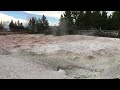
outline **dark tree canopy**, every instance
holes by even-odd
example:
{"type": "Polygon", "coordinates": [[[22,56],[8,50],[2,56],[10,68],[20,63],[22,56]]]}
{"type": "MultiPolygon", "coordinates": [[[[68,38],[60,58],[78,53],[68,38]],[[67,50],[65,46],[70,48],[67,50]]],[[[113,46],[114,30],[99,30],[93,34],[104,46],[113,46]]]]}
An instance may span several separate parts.
{"type": "Polygon", "coordinates": [[[9,25],[10,30],[14,32],[21,32],[24,28],[23,24],[19,22],[19,19],[18,22],[13,22],[13,21],[12,19],[9,25]]]}
{"type": "Polygon", "coordinates": [[[44,33],[45,30],[49,29],[49,24],[47,18],[46,19],[45,15],[43,15],[42,18],[38,18],[38,19],[35,17],[30,18],[29,22],[27,27],[28,27],[30,33],[44,33]]]}
{"type": "Polygon", "coordinates": [[[120,28],[120,11],[114,11],[112,15],[108,16],[106,11],[65,11],[65,14],[64,12],[62,16],[61,16],[59,25],[60,27],[65,27],[66,30],[64,30],[62,29],[64,28],[61,28],[63,31],[69,31],[71,32],[73,30],[90,30],[92,28],[100,29],[105,30],[119,30],[120,28]]]}
{"type": "Polygon", "coordinates": [[[0,30],[4,29],[4,26],[2,20],[0,23],[0,30]]]}

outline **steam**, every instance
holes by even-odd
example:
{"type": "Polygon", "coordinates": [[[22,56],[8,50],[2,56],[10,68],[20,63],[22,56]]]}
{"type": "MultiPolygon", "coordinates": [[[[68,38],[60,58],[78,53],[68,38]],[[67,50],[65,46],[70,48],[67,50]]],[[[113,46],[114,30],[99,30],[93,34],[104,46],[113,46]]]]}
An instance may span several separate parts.
{"type": "Polygon", "coordinates": [[[60,23],[59,28],[60,35],[64,35],[68,34],[68,29],[69,27],[67,25],[68,23],[66,19],[62,19],[64,20],[60,23]]]}

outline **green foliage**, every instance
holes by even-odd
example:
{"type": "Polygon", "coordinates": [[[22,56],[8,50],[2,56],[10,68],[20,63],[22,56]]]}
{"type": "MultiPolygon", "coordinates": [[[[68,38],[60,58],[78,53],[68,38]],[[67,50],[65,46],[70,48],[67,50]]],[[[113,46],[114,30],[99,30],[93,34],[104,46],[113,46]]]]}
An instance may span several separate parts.
{"type": "Polygon", "coordinates": [[[19,19],[17,23],[16,21],[15,24],[12,19],[9,25],[10,30],[13,32],[21,32],[24,28],[23,24],[19,22],[19,19]]]}
{"type": "Polygon", "coordinates": [[[33,17],[29,20],[28,27],[30,33],[44,33],[45,31],[45,30],[49,29],[49,25],[48,21],[44,15],[43,15],[41,19],[39,17],[38,19],[35,17],[33,17]]]}
{"type": "Polygon", "coordinates": [[[31,33],[44,33],[46,29],[48,32],[49,28],[49,24],[48,21],[44,15],[43,15],[41,19],[39,17],[38,19],[35,17],[30,18],[27,26],[26,25],[26,29],[23,25],[23,24],[19,22],[19,19],[18,22],[13,22],[13,21],[12,19],[9,25],[10,30],[13,32],[21,32],[26,30],[26,32],[31,33]]]}
{"type": "Polygon", "coordinates": [[[40,27],[42,34],[45,30],[49,29],[49,25],[48,21],[44,15],[43,15],[40,22],[40,27]]]}
{"type": "Polygon", "coordinates": [[[120,29],[120,11],[115,11],[112,16],[112,19],[113,29],[117,29],[116,30],[120,29]]]}
{"type": "Polygon", "coordinates": [[[105,30],[119,30],[120,28],[120,11],[114,11],[112,15],[108,16],[106,11],[65,11],[65,12],[62,16],[61,14],[59,26],[60,27],[60,31],[70,33],[68,34],[72,34],[73,32],[73,30],[90,30],[92,28],[100,29],[105,30]]]}
{"type": "Polygon", "coordinates": [[[35,17],[32,17],[29,21],[28,25],[29,31],[29,33],[35,33],[36,31],[36,21],[37,21],[35,17]]]}
{"type": "Polygon", "coordinates": [[[13,31],[14,31],[14,23],[12,19],[9,25],[10,30],[13,31]]]}

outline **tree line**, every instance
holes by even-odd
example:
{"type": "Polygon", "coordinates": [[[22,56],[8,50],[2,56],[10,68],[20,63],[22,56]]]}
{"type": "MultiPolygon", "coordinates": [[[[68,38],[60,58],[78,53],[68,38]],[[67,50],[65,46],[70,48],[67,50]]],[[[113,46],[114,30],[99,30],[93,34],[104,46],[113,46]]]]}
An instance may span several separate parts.
{"type": "Polygon", "coordinates": [[[29,21],[27,28],[28,29],[30,33],[44,33],[46,31],[44,30],[49,30],[49,23],[46,17],[43,15],[41,19],[39,18],[37,19],[36,17],[32,17],[29,21]]]}
{"type": "MultiPolygon", "coordinates": [[[[35,33],[47,33],[48,31],[47,30],[51,29],[49,27],[49,23],[46,17],[45,16],[44,14],[41,18],[31,17],[28,22],[27,26],[24,26],[23,23],[18,20],[19,21],[15,22],[12,20],[11,21],[9,24],[10,31],[13,32],[21,32],[32,33],[30,34],[35,33]]],[[[3,29],[4,27],[3,22],[2,24],[2,20],[0,24],[0,29],[3,29]]]]}
{"type": "Polygon", "coordinates": [[[9,25],[10,30],[13,32],[22,32],[23,29],[24,31],[24,27],[21,21],[21,24],[18,19],[18,22],[13,22],[13,21],[12,19],[9,25]]]}
{"type": "Polygon", "coordinates": [[[66,12],[62,14],[60,18],[59,29],[59,30],[63,30],[61,32],[72,34],[73,32],[73,30],[86,30],[95,29],[110,30],[119,30],[120,28],[120,11],[115,11],[111,14],[113,15],[108,16],[106,11],[64,11],[66,12]]]}
{"type": "MultiPolygon", "coordinates": [[[[73,34],[73,31],[76,30],[86,30],[95,29],[99,30],[97,29],[106,30],[119,30],[120,28],[120,11],[115,11],[109,16],[108,16],[106,11],[66,11],[61,15],[59,23],[59,26],[54,26],[57,31],[58,32],[62,34],[68,33],[69,34],[73,34]]],[[[31,17],[28,22],[27,26],[23,26],[23,23],[18,21],[16,22],[15,23],[12,19],[9,25],[10,30],[14,32],[20,32],[25,31],[29,33],[42,33],[46,32],[47,29],[49,33],[50,28],[49,23],[46,17],[45,16],[44,14],[41,18],[31,17]]],[[[3,28],[4,28],[2,21],[0,24],[0,29],[3,28]]]]}

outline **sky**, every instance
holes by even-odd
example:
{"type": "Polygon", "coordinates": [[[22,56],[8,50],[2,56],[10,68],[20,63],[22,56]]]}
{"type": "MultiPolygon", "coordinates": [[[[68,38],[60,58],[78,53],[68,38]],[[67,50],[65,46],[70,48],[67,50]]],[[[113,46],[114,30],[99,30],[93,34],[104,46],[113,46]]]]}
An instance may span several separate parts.
{"type": "Polygon", "coordinates": [[[7,27],[12,19],[15,23],[15,20],[17,23],[18,20],[23,23],[24,27],[26,25],[31,17],[35,17],[40,18],[43,16],[41,15],[45,15],[49,23],[49,25],[58,25],[59,23],[60,15],[64,13],[64,11],[0,11],[0,21],[2,21],[7,25],[4,27],[7,27]]]}
{"type": "MultiPolygon", "coordinates": [[[[9,24],[11,20],[12,20],[17,22],[18,20],[24,24],[22,25],[26,25],[28,23],[29,19],[30,18],[34,16],[34,17],[41,18],[43,14],[44,15],[45,15],[48,21],[49,21],[49,25],[58,25],[59,24],[60,16],[60,15],[64,13],[64,11],[0,11],[0,21],[1,21],[5,22],[7,28],[9,24]]],[[[111,13],[112,15],[112,11],[107,11],[109,16],[111,13]]]]}

